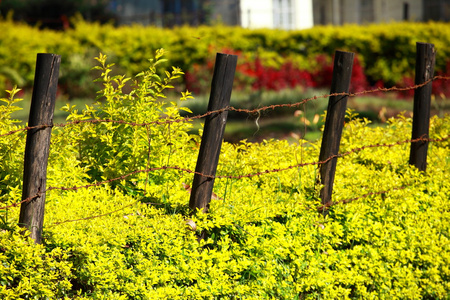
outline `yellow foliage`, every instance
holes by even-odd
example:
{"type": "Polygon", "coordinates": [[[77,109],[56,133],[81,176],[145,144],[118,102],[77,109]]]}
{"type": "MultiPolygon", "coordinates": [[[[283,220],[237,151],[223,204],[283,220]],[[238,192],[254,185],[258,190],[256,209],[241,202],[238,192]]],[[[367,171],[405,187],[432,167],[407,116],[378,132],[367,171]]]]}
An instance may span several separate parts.
{"type": "MultiPolygon", "coordinates": [[[[104,101],[80,111],[68,106],[71,120],[114,119],[129,122],[124,124],[108,122],[73,124],[53,131],[47,186],[79,188],[65,190],[53,189],[47,192],[43,245],[34,245],[16,225],[19,213],[19,207],[0,210],[0,297],[6,299],[36,298],[41,299],[235,299],[446,299],[450,293],[450,213],[448,206],[450,191],[450,154],[448,140],[431,143],[426,175],[408,164],[408,144],[404,143],[391,147],[372,147],[359,151],[352,150],[370,145],[403,141],[411,133],[411,120],[403,116],[391,120],[386,128],[369,128],[367,120],[352,117],[344,128],[341,153],[350,152],[338,159],[333,202],[326,218],[315,209],[320,203],[316,181],[317,166],[290,167],[318,161],[320,141],[310,144],[270,140],[258,143],[223,144],[214,190],[221,199],[212,200],[209,214],[193,214],[188,207],[189,193],[182,184],[192,182],[192,174],[178,169],[161,169],[140,173],[108,183],[100,182],[138,170],[171,166],[194,170],[200,136],[186,134],[190,126],[181,119],[175,104],[162,105],[157,96],[179,72],[175,69],[164,78],[154,76],[158,59],[150,61],[152,66],[135,79],[135,89],[127,94],[119,88],[125,77],[112,74],[104,56],[99,56],[104,101]],[[132,125],[132,121],[152,123],[149,127],[132,125]],[[186,225],[187,218],[197,225],[196,232],[186,225]],[[157,123],[169,119],[177,121],[170,125],[157,123]],[[196,236],[203,232],[206,237],[199,241],[196,236]]],[[[2,159],[0,167],[1,205],[20,202],[21,166],[22,157],[16,155],[24,147],[25,134],[0,136],[2,159]]],[[[430,138],[444,138],[450,131],[450,114],[442,118],[431,118],[430,138]]],[[[17,128],[7,117],[0,120],[1,133],[17,128]]],[[[6,113],[14,109],[13,100],[7,100],[6,113]]]]}

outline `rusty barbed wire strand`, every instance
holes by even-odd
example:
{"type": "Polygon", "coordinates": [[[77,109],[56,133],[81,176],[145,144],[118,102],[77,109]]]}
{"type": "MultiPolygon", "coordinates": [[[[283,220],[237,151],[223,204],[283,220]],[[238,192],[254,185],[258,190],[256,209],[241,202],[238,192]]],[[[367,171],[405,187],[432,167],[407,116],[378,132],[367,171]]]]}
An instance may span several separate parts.
{"type": "MultiPolygon", "coordinates": [[[[262,111],[271,110],[278,108],[284,108],[286,107],[291,108],[300,106],[310,101],[322,98],[326,98],[334,96],[347,96],[352,97],[360,95],[379,92],[404,91],[416,89],[420,88],[437,79],[450,80],[450,77],[442,76],[436,76],[420,84],[402,88],[398,87],[384,88],[379,88],[352,93],[344,93],[346,92],[338,93],[325,94],[318,96],[314,96],[307,98],[295,103],[276,104],[253,109],[248,109],[236,108],[231,106],[217,110],[207,112],[199,115],[177,119],[172,119],[164,121],[156,121],[141,123],[128,122],[124,121],[106,120],[83,120],[71,122],[72,124],[93,122],[94,123],[101,122],[112,122],[121,124],[125,124],[133,126],[161,125],[166,124],[183,122],[206,117],[210,115],[220,113],[226,111],[230,111],[241,112],[249,114],[256,114],[262,111]]],[[[65,126],[65,124],[61,124],[59,125],[65,126]]]]}
{"type": "Polygon", "coordinates": [[[3,134],[0,134],[0,137],[2,137],[10,135],[17,133],[22,132],[33,129],[45,128],[49,127],[53,127],[53,125],[38,125],[34,126],[28,126],[15,130],[13,130],[3,134]]]}
{"type": "MultiPolygon", "coordinates": [[[[144,123],[137,123],[120,120],[111,120],[107,119],[101,120],[78,120],[64,124],[28,126],[2,134],[0,136],[1,137],[33,129],[37,129],[51,127],[62,127],[84,123],[94,123],[107,122],[137,126],[146,126],[154,124],[160,125],[186,121],[205,117],[209,115],[227,111],[244,112],[250,114],[258,113],[262,111],[272,109],[283,107],[296,107],[316,99],[334,96],[347,96],[351,97],[376,92],[405,91],[419,88],[437,79],[449,80],[450,77],[442,76],[436,76],[431,79],[421,84],[402,88],[397,87],[385,88],[380,88],[353,93],[337,93],[327,94],[306,98],[299,102],[290,104],[283,104],[271,105],[254,109],[238,109],[233,107],[229,107],[218,110],[208,112],[204,114],[190,117],[163,121],[156,121],[144,123]]],[[[428,142],[439,142],[449,139],[450,135],[439,139],[422,138],[405,140],[389,144],[376,144],[359,147],[346,152],[331,156],[325,160],[316,162],[303,163],[283,168],[269,170],[243,175],[223,175],[215,176],[204,174],[188,169],[177,166],[165,166],[134,171],[130,173],[115,178],[77,187],[50,187],[41,193],[53,190],[76,190],[89,187],[98,186],[115,181],[124,179],[130,176],[140,173],[171,169],[199,175],[208,178],[224,178],[237,179],[248,178],[278,172],[289,170],[295,168],[311,165],[316,165],[323,164],[335,158],[343,157],[347,155],[361,151],[368,148],[381,147],[391,147],[407,143],[412,143],[421,141],[428,142]]],[[[329,203],[318,208],[323,210],[327,207],[341,203],[347,203],[362,198],[404,188],[395,188],[389,191],[373,192],[354,198],[329,203]]],[[[56,224],[100,217],[114,213],[132,205],[139,201],[133,203],[111,212],[105,214],[74,220],[64,221],[56,224]]],[[[40,193],[31,197],[24,199],[19,202],[6,206],[0,208],[5,209],[17,206],[39,197],[40,193]]]]}
{"type": "MultiPolygon", "coordinates": [[[[77,219],[66,220],[54,223],[47,227],[53,227],[62,224],[67,223],[76,222],[80,221],[93,219],[105,216],[110,215],[123,210],[126,208],[133,206],[141,201],[142,200],[137,200],[133,202],[118,209],[105,213],[77,219]]],[[[164,205],[160,203],[145,202],[145,204],[158,205],[164,205]]]]}
{"type": "Polygon", "coordinates": [[[162,121],[155,121],[140,123],[133,122],[122,120],[101,119],[83,120],[77,120],[65,123],[46,125],[40,125],[29,127],[30,126],[8,132],[0,135],[2,137],[25,131],[32,129],[51,127],[66,127],[70,125],[74,125],[86,123],[112,123],[121,124],[140,127],[144,127],[150,125],[160,125],[185,122],[206,117],[210,115],[220,113],[226,111],[232,111],[250,114],[256,114],[262,111],[271,110],[278,108],[292,108],[300,106],[310,101],[322,98],[326,98],[334,96],[345,96],[352,97],[367,94],[381,92],[385,93],[394,91],[397,92],[417,89],[424,86],[433,81],[438,80],[450,80],[450,76],[443,76],[437,75],[421,84],[407,87],[378,88],[359,92],[349,93],[336,93],[326,94],[305,98],[299,102],[293,103],[275,104],[254,109],[250,109],[236,108],[231,106],[217,110],[211,111],[198,115],[189,117],[173,119],[169,119],[162,121]]]}
{"type": "Polygon", "coordinates": [[[150,172],[160,170],[173,169],[182,171],[196,173],[188,169],[184,169],[176,166],[172,167],[173,166],[163,166],[159,167],[142,170],[136,170],[130,173],[114,178],[94,183],[81,186],[67,187],[49,187],[40,193],[32,197],[30,197],[19,202],[6,206],[0,208],[0,210],[15,207],[25,202],[28,202],[39,196],[41,193],[45,193],[49,191],[56,190],[70,191],[71,190],[77,190],[91,187],[100,186],[104,184],[109,183],[120,180],[126,179],[126,178],[139,173],[150,172]]]}
{"type": "Polygon", "coordinates": [[[321,205],[316,208],[318,212],[322,212],[326,209],[332,206],[334,206],[340,204],[346,204],[360,199],[369,197],[369,196],[385,194],[390,192],[395,191],[406,189],[406,188],[411,186],[412,185],[408,185],[404,186],[391,188],[390,190],[379,191],[375,192],[370,192],[357,197],[341,200],[334,202],[330,202],[326,204],[321,205]]]}
{"type": "Polygon", "coordinates": [[[86,188],[94,186],[98,186],[115,181],[124,179],[133,175],[140,173],[144,173],[161,170],[167,170],[169,169],[176,170],[192,174],[196,174],[211,179],[238,179],[254,177],[288,170],[295,168],[314,165],[324,164],[333,159],[343,157],[369,148],[384,147],[392,147],[406,143],[413,143],[422,141],[425,142],[441,142],[450,138],[450,135],[439,139],[432,139],[423,137],[414,139],[410,139],[389,144],[378,144],[368,145],[352,149],[346,152],[335,155],[333,155],[322,161],[302,163],[283,168],[267,170],[259,172],[242,175],[219,175],[217,176],[205,174],[177,166],[165,166],[133,171],[133,172],[123,175],[119,177],[83,186],[75,187],[50,187],[45,191],[57,190],[55,189],[64,190],[77,190],[82,188],[86,188]]]}
{"type": "MultiPolygon", "coordinates": [[[[410,185],[407,186],[395,187],[389,190],[380,191],[367,193],[357,197],[341,200],[334,202],[330,202],[324,205],[319,206],[315,209],[319,212],[323,212],[326,209],[333,206],[340,204],[344,204],[348,203],[364,198],[375,195],[385,194],[394,191],[402,190],[410,186],[410,185]]],[[[82,218],[66,220],[58,222],[56,222],[49,226],[45,226],[48,228],[54,227],[62,224],[81,221],[94,219],[110,215],[123,210],[126,208],[133,206],[141,200],[137,200],[129,204],[124,206],[118,209],[105,213],[82,218]]],[[[164,205],[161,203],[153,203],[145,202],[145,204],[158,205],[164,205]]]]}
{"type": "Polygon", "coordinates": [[[323,94],[323,95],[306,98],[299,102],[294,103],[290,104],[289,103],[272,105],[267,106],[251,110],[247,109],[237,109],[231,106],[228,110],[240,112],[244,112],[250,114],[252,114],[271,109],[289,107],[287,108],[297,107],[310,101],[315,100],[321,98],[326,98],[336,96],[344,96],[353,97],[366,94],[380,92],[384,93],[394,91],[404,91],[416,89],[420,88],[435,80],[439,79],[446,80],[450,80],[450,77],[442,76],[436,76],[428,80],[421,84],[416,85],[402,88],[398,87],[384,88],[378,88],[359,92],[349,93],[344,92],[340,93],[323,94]]]}
{"type": "Polygon", "coordinates": [[[45,191],[41,192],[40,192],[35,195],[22,200],[19,202],[9,205],[2,207],[0,207],[0,210],[7,209],[7,208],[16,207],[22,204],[22,203],[29,202],[35,199],[40,197],[41,194],[47,192],[45,191]]]}
{"type": "MultiPolygon", "coordinates": [[[[114,178],[94,183],[81,186],[67,187],[49,187],[40,193],[45,193],[49,191],[56,190],[61,190],[65,191],[76,190],[93,187],[100,186],[104,184],[109,183],[120,180],[126,179],[126,178],[139,173],[146,173],[154,171],[162,170],[166,170],[170,169],[182,171],[189,173],[202,175],[204,174],[197,172],[193,171],[189,169],[183,168],[176,166],[164,166],[160,167],[156,167],[147,169],[140,170],[136,170],[130,173],[114,178]]],[[[30,201],[39,196],[39,193],[38,195],[23,200],[19,202],[6,206],[0,208],[0,210],[18,206],[23,203],[30,201]]],[[[214,176],[205,175],[203,176],[214,178],[214,176]]]]}
{"type": "Polygon", "coordinates": [[[446,135],[448,136],[438,139],[432,139],[423,137],[419,138],[400,141],[394,143],[388,144],[378,144],[368,145],[356,148],[340,154],[333,155],[322,161],[305,163],[302,163],[278,169],[267,170],[255,173],[235,176],[231,175],[229,176],[225,175],[221,176],[210,176],[199,174],[204,177],[215,178],[224,178],[237,179],[253,177],[271,173],[279,172],[305,166],[314,165],[324,164],[331,160],[335,158],[343,157],[369,148],[384,147],[391,147],[399,145],[406,143],[413,143],[422,141],[425,142],[440,142],[449,139],[450,135],[446,135]]]}
{"type": "MultiPolygon", "coordinates": [[[[340,158],[369,148],[384,147],[388,147],[388,148],[407,143],[424,142],[441,142],[449,139],[450,135],[437,139],[433,139],[424,137],[391,143],[367,145],[352,149],[346,152],[335,155],[333,155],[322,161],[307,162],[289,166],[284,168],[272,169],[259,172],[240,175],[220,175],[216,176],[205,174],[181,167],[177,166],[165,166],[149,168],[149,169],[136,170],[127,174],[114,178],[94,183],[81,186],[67,187],[50,187],[41,193],[54,190],[61,190],[65,191],[74,190],[98,186],[120,180],[126,179],[126,178],[139,173],[145,173],[162,170],[175,170],[185,172],[191,174],[195,174],[212,179],[237,179],[248,178],[279,172],[286,171],[292,169],[306,166],[324,164],[335,158],[340,158]]],[[[30,201],[39,196],[38,194],[34,196],[23,200],[17,203],[2,207],[0,209],[5,209],[17,206],[25,202],[30,201]]]]}

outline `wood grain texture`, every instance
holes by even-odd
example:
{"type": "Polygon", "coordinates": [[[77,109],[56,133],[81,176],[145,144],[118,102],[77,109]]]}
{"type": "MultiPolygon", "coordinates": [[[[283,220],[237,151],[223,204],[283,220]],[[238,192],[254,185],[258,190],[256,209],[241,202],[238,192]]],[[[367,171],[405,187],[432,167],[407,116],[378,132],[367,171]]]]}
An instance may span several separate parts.
{"type": "MultiPolygon", "coordinates": [[[[342,132],[344,124],[348,96],[331,96],[329,99],[325,124],[319,159],[319,161],[324,161],[333,156],[338,154],[342,132]]],[[[335,51],[335,55],[333,73],[330,94],[337,93],[348,93],[350,85],[354,54],[349,52],[335,51]]],[[[331,201],[333,187],[337,162],[337,156],[319,166],[320,182],[323,186],[320,193],[322,204],[326,204],[331,201]]]]}
{"type": "MultiPolygon", "coordinates": [[[[19,221],[19,225],[28,228],[31,232],[30,236],[34,239],[36,243],[41,243],[42,230],[44,217],[45,197],[47,167],[49,152],[51,133],[52,128],[49,126],[40,128],[30,129],[27,132],[24,162],[23,186],[22,199],[33,198],[29,201],[22,203],[20,211],[19,221]]],[[[52,125],[55,105],[60,63],[62,58],[58,55],[52,54],[38,54],[37,59],[33,91],[28,126],[48,125],[52,125]]]]}
{"type": "MultiPolygon", "coordinates": [[[[430,109],[432,89],[432,82],[431,82],[414,90],[414,96],[413,120],[412,129],[412,139],[423,138],[429,138],[430,109]]],[[[417,50],[416,55],[415,84],[418,85],[423,83],[433,78],[436,52],[433,44],[421,43],[417,43],[416,48],[417,50]]],[[[428,141],[411,142],[409,163],[415,166],[420,170],[426,172],[427,162],[428,141]]]]}
{"type": "MultiPolygon", "coordinates": [[[[208,211],[215,179],[199,175],[201,174],[215,176],[217,168],[224,132],[227,120],[228,111],[222,111],[206,116],[202,139],[195,171],[199,173],[194,175],[190,200],[189,205],[192,210],[200,209],[204,212],[208,211]]],[[[229,106],[234,78],[237,62],[237,56],[225,54],[217,53],[208,108],[208,112],[220,110],[229,106]]]]}

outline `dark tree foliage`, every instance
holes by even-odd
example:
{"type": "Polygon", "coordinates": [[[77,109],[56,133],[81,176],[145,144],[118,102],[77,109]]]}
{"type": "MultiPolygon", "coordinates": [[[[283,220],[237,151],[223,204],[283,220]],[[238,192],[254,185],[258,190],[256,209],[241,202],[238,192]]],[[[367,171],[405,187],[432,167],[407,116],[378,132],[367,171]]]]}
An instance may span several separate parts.
{"type": "Polygon", "coordinates": [[[108,10],[109,0],[103,0],[97,1],[81,0],[0,0],[0,14],[5,18],[9,13],[13,13],[13,19],[19,21],[24,21],[32,25],[37,25],[41,28],[47,28],[60,30],[69,28],[69,19],[77,14],[81,14],[85,19],[94,21],[107,22],[114,19],[114,14],[108,10]]]}

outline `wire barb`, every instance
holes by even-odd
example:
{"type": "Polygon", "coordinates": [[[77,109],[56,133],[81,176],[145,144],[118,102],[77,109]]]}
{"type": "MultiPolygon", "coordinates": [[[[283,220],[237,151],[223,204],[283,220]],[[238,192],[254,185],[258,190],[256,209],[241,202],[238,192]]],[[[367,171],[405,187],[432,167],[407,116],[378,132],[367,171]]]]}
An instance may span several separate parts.
{"type": "MultiPolygon", "coordinates": [[[[228,111],[242,112],[259,116],[256,120],[257,125],[262,111],[286,107],[292,108],[300,106],[310,101],[322,98],[327,98],[333,96],[347,96],[352,97],[360,95],[378,92],[405,91],[419,88],[424,86],[435,80],[449,80],[450,77],[442,76],[434,76],[433,78],[421,84],[402,88],[397,87],[385,88],[380,88],[353,93],[336,93],[328,94],[306,98],[296,103],[291,103],[271,105],[254,109],[243,109],[230,107],[208,112],[204,114],[183,118],[169,119],[144,123],[136,123],[123,120],[98,119],[90,120],[77,120],[63,124],[54,124],[46,125],[28,126],[2,134],[0,136],[3,137],[30,130],[51,127],[63,127],[87,123],[97,124],[100,123],[109,123],[124,124],[133,126],[148,127],[150,125],[159,125],[191,121],[191,120],[203,118],[210,115],[228,111]]],[[[368,145],[352,149],[346,152],[331,156],[322,161],[302,163],[282,168],[273,169],[252,173],[240,175],[221,175],[215,176],[203,174],[189,169],[178,166],[165,166],[150,168],[143,170],[136,170],[130,173],[114,178],[94,183],[81,186],[67,187],[48,187],[45,191],[40,191],[34,196],[24,199],[19,202],[0,207],[0,210],[19,206],[23,203],[29,202],[37,198],[42,194],[48,191],[57,190],[70,191],[99,186],[116,181],[125,179],[133,175],[161,170],[175,170],[192,174],[197,174],[204,177],[213,179],[218,178],[238,179],[247,178],[269,174],[312,165],[318,165],[323,164],[333,159],[340,158],[359,152],[365,149],[379,147],[392,147],[407,143],[413,143],[421,141],[426,142],[441,142],[449,139],[450,135],[437,139],[433,139],[423,136],[416,139],[410,139],[388,144],[378,144],[368,145]]],[[[398,190],[404,189],[408,186],[402,186],[386,191],[372,192],[353,198],[327,203],[316,208],[320,211],[335,205],[348,203],[366,197],[382,194],[398,190]]],[[[108,213],[74,220],[69,220],[58,222],[52,225],[53,226],[65,223],[91,219],[108,215],[122,210],[140,201],[135,202],[108,213]]],[[[160,205],[157,203],[151,203],[149,204],[160,205]]]]}
{"type": "Polygon", "coordinates": [[[295,108],[313,100],[335,96],[344,96],[353,97],[373,93],[384,92],[382,93],[414,90],[420,88],[436,80],[450,80],[450,77],[446,76],[434,76],[433,78],[428,80],[421,84],[407,87],[378,88],[354,93],[336,93],[326,94],[318,96],[314,96],[307,98],[295,103],[276,104],[252,109],[237,108],[230,106],[217,110],[207,112],[199,115],[182,118],[170,119],[166,119],[162,121],[156,121],[140,123],[131,122],[123,120],[100,119],[84,120],[77,120],[61,124],[39,125],[30,127],[26,127],[8,132],[0,135],[2,137],[29,130],[38,128],[55,127],[65,127],[73,125],[88,123],[109,123],[124,124],[132,126],[145,127],[151,125],[161,125],[175,123],[188,122],[197,119],[201,119],[213,114],[217,114],[226,111],[232,111],[246,113],[252,115],[256,115],[260,116],[261,111],[272,110],[279,108],[295,108]]]}

